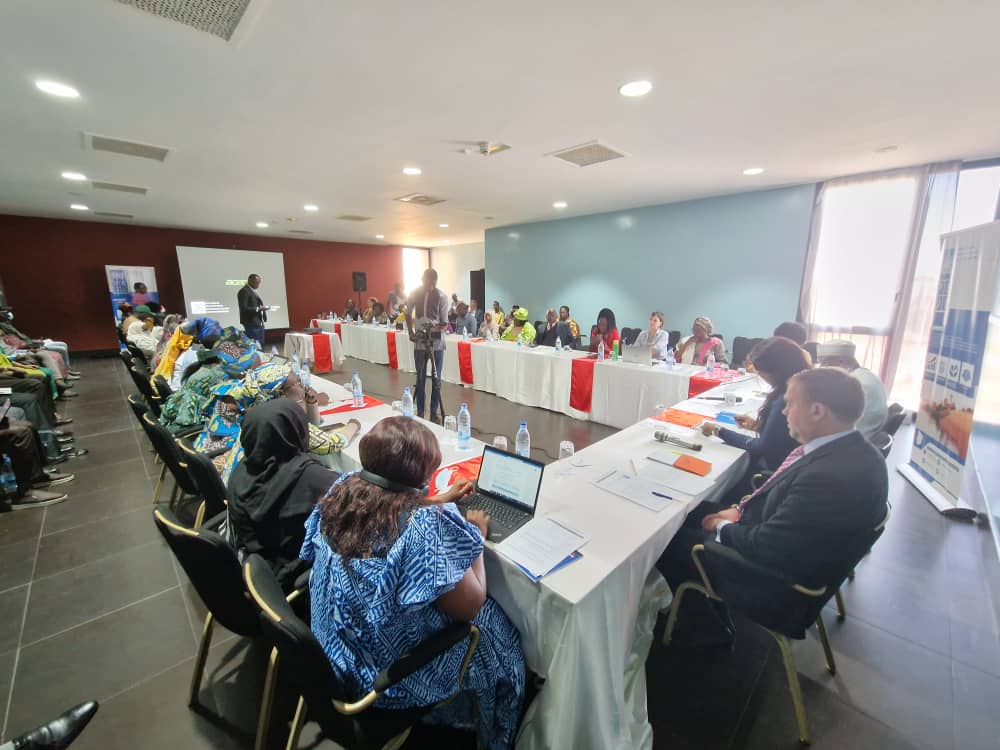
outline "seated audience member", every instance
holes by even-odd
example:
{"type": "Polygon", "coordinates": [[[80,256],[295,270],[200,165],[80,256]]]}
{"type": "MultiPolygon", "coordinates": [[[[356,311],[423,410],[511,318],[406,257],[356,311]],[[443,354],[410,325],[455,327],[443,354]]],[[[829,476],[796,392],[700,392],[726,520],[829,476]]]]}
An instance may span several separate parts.
{"type": "Polygon", "coordinates": [[[887,404],[887,397],[884,385],[876,374],[860,365],[855,357],[856,347],[852,342],[844,340],[832,340],[819,344],[817,352],[819,364],[824,367],[837,367],[845,370],[861,384],[865,395],[865,405],[863,414],[855,427],[867,438],[871,438],[880,430],[888,415],[887,404]]]}
{"type": "Polygon", "coordinates": [[[510,341],[519,341],[523,344],[530,344],[534,342],[536,334],[533,324],[528,321],[528,308],[518,307],[514,311],[511,325],[505,329],[501,336],[501,340],[510,341]]]}
{"type": "Polygon", "coordinates": [[[559,320],[567,324],[574,342],[574,347],[580,336],[580,327],[576,320],[570,316],[570,310],[568,306],[562,305],[559,310],[559,320]]]}
{"type": "Polygon", "coordinates": [[[174,391],[179,389],[189,368],[199,361],[199,350],[204,349],[209,350],[213,348],[222,333],[221,323],[211,318],[196,318],[184,322],[176,329],[167,345],[153,375],[162,375],[168,382],[174,391]]]}
{"type": "Polygon", "coordinates": [[[706,422],[701,429],[705,435],[718,435],[725,443],[748,451],[750,463],[744,482],[738,484],[734,494],[737,500],[750,489],[750,480],[754,474],[763,471],[775,471],[798,443],[789,433],[788,425],[784,412],[786,391],[789,380],[798,373],[809,368],[803,351],[789,339],[773,337],[759,344],[753,351],[752,357],[757,375],[772,387],[755,417],[739,415],[736,420],[740,427],[757,432],[758,436],[752,438],[712,422],[706,422]]]}
{"type": "Polygon", "coordinates": [[[68,345],[64,342],[47,338],[35,339],[19,330],[13,323],[14,315],[13,310],[7,308],[0,311],[0,331],[6,340],[13,341],[6,338],[12,336],[16,338],[15,349],[28,349],[34,351],[42,350],[50,352],[59,359],[59,367],[64,377],[72,379],[80,379],[80,372],[72,368],[69,356],[68,345]]]}
{"type": "Polygon", "coordinates": [[[0,387],[11,389],[11,398],[13,404],[22,408],[31,416],[31,421],[41,429],[51,427],[52,424],[59,422],[54,400],[59,391],[54,391],[48,379],[41,370],[27,367],[13,361],[4,354],[0,352],[0,387]]]}
{"type": "Polygon", "coordinates": [[[461,334],[467,332],[469,336],[476,336],[478,329],[475,317],[464,302],[460,302],[456,309],[456,317],[454,325],[455,326],[454,333],[461,334]]]}
{"type": "Polygon", "coordinates": [[[479,308],[477,300],[471,299],[469,305],[469,312],[475,318],[477,331],[482,324],[484,319],[484,311],[479,308]]]}
{"type": "Polygon", "coordinates": [[[135,323],[140,321],[139,315],[144,314],[152,314],[150,308],[144,304],[143,305],[135,306],[127,317],[123,319],[120,328],[122,332],[126,337],[131,326],[135,323]]]}
{"type": "Polygon", "coordinates": [[[152,313],[144,313],[139,315],[139,321],[130,325],[126,333],[126,340],[137,347],[149,360],[153,359],[162,331],[155,327],[155,320],[152,313]]]}
{"type": "Polygon", "coordinates": [[[0,341],[0,376],[5,382],[0,383],[4,387],[12,387],[15,392],[37,392],[36,385],[20,385],[8,380],[19,378],[27,382],[37,381],[49,395],[49,399],[65,400],[80,395],[72,389],[72,383],[62,379],[57,371],[51,368],[56,366],[50,361],[51,367],[42,364],[43,359],[31,353],[14,351],[0,341]]]}
{"type": "Polygon", "coordinates": [[[813,365],[812,358],[808,351],[803,348],[807,340],[808,335],[806,326],[801,323],[793,321],[786,321],[777,326],[774,330],[773,335],[790,339],[798,345],[805,352],[807,360],[811,366],[813,365]]]}
{"type": "Polygon", "coordinates": [[[663,329],[664,321],[664,314],[659,311],[653,311],[650,316],[648,329],[639,333],[634,345],[640,347],[651,346],[652,350],[651,354],[654,359],[663,359],[667,354],[669,346],[669,333],[663,329]]]}
{"type": "Polygon", "coordinates": [[[355,306],[353,298],[347,298],[345,306],[345,310],[343,314],[343,319],[357,321],[360,316],[360,311],[355,306]]]}
{"type": "MultiPolygon", "coordinates": [[[[476,700],[460,699],[434,710],[430,721],[466,727],[476,723],[472,711],[477,710],[481,747],[502,750],[512,747],[524,694],[525,668],[517,630],[494,600],[487,596],[482,544],[488,530],[488,516],[473,510],[465,520],[453,503],[472,491],[470,482],[458,482],[444,494],[428,499],[426,486],[442,460],[437,438],[419,422],[401,417],[383,418],[359,443],[362,472],[342,476],[306,521],[306,536],[300,557],[313,563],[310,584],[312,629],[337,673],[354,677],[350,698],[357,699],[372,689],[375,676],[425,638],[457,621],[470,621],[481,630],[481,641],[473,654],[465,678],[465,689],[473,692],[476,700]]],[[[375,706],[398,710],[442,701],[453,694],[467,644],[463,642],[379,697],[375,706]]]]}
{"type": "Polygon", "coordinates": [[[499,340],[500,336],[500,331],[492,312],[486,312],[484,316],[484,320],[479,329],[478,334],[479,336],[491,341],[499,340]]]}
{"type": "Polygon", "coordinates": [[[506,316],[499,301],[494,299],[493,304],[493,319],[499,330],[502,332],[507,325],[507,321],[506,316]]]}
{"type": "Polygon", "coordinates": [[[397,313],[395,317],[395,325],[398,330],[402,330],[405,328],[406,320],[408,313],[408,308],[405,303],[401,303],[397,309],[397,313]]]}
{"type": "Polygon", "coordinates": [[[28,422],[13,418],[9,415],[0,426],[0,452],[10,457],[12,467],[17,480],[17,497],[7,498],[0,497],[0,513],[9,511],[43,507],[64,501],[68,496],[63,492],[49,489],[73,481],[73,474],[47,473],[44,468],[46,458],[36,429],[28,422]]]}
{"type": "MultiPolygon", "coordinates": [[[[801,372],[790,379],[785,395],[785,412],[791,436],[800,444],[761,487],[734,507],[704,502],[694,509],[657,564],[674,592],[686,580],[699,578],[691,557],[692,546],[712,539],[739,552],[750,562],[778,572],[788,580],[813,588],[830,584],[841,569],[843,552],[869,533],[885,515],[888,489],[887,469],[880,453],[853,427],[864,410],[864,393],[859,382],[839,369],[821,367],[801,372]]],[[[683,630],[697,638],[722,624],[731,626],[723,608],[710,606],[704,597],[692,596],[682,606],[683,630]]]]}
{"type": "Polygon", "coordinates": [[[183,321],[183,316],[178,314],[169,314],[164,317],[161,335],[156,347],[154,355],[150,365],[154,372],[154,374],[177,328],[183,321]]]}
{"type": "Polygon", "coordinates": [[[557,338],[559,339],[562,346],[567,347],[572,347],[574,343],[574,339],[567,324],[558,320],[558,316],[555,310],[550,308],[546,314],[546,321],[542,328],[536,332],[535,344],[542,346],[554,346],[557,338]]]}
{"type": "Polygon", "coordinates": [[[211,401],[214,388],[229,378],[223,369],[214,351],[206,349],[192,349],[188,350],[196,355],[195,361],[181,374],[178,386],[164,402],[161,409],[160,422],[174,434],[188,433],[207,422],[206,411],[211,401]]]}
{"type": "Polygon", "coordinates": [[[377,298],[373,296],[368,298],[366,306],[361,317],[362,321],[367,324],[374,322],[375,312],[375,306],[378,302],[377,298]]]}
{"type": "Polygon", "coordinates": [[[714,352],[716,363],[728,363],[728,356],[722,339],[712,336],[713,326],[711,319],[701,316],[695,319],[692,328],[692,335],[680,342],[675,352],[676,361],[684,364],[705,365],[709,354],[714,352]]]}
{"type": "Polygon", "coordinates": [[[589,351],[597,353],[599,344],[603,341],[605,350],[605,356],[610,357],[613,350],[613,344],[620,341],[620,335],[616,325],[615,314],[608,308],[603,308],[598,315],[597,324],[591,328],[589,351]]]}
{"type": "Polygon", "coordinates": [[[339,475],[319,463],[309,452],[309,432],[305,411],[290,399],[278,398],[250,409],[243,422],[240,437],[243,456],[228,478],[228,529],[230,541],[237,550],[241,561],[249,554],[256,553],[265,558],[285,590],[291,590],[297,576],[309,566],[298,557],[305,534],[304,523],[318,501],[330,488],[339,475]]]}

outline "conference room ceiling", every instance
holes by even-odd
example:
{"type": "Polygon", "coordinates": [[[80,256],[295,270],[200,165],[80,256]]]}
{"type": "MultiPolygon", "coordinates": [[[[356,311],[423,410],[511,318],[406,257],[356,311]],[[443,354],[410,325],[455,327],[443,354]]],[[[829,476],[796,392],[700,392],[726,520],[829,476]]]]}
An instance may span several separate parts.
{"type": "Polygon", "coordinates": [[[117,222],[359,242],[427,246],[480,241],[491,227],[786,185],[930,161],[1000,155],[1000,97],[996,96],[996,71],[1000,69],[1000,4],[967,0],[884,3],[697,2],[562,0],[507,3],[297,0],[252,0],[230,41],[114,0],[3,0],[0,20],[0,213],[101,220],[97,212],[135,216],[117,222]],[[550,154],[594,140],[626,156],[578,168],[550,154]],[[95,135],[169,149],[163,161],[93,148],[95,135]],[[35,89],[37,79],[52,79],[79,88],[79,99],[56,99],[35,89]],[[618,94],[619,85],[640,78],[653,82],[651,94],[631,100],[618,94]],[[510,147],[481,156],[477,141],[510,147]],[[63,170],[83,173],[88,182],[62,180],[63,170]],[[90,180],[134,189],[96,190],[90,180]],[[419,177],[402,174],[407,165],[421,168],[419,177]],[[763,175],[744,176],[750,167],[763,167],[763,175]],[[414,193],[431,199],[397,200],[414,193]]]}

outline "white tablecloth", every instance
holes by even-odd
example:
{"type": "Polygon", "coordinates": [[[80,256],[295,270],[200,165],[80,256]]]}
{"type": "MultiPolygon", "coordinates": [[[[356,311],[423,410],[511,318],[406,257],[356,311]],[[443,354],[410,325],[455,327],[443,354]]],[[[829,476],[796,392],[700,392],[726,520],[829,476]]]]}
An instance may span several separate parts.
{"type": "MultiPolygon", "coordinates": [[[[303,362],[307,360],[315,364],[315,357],[313,340],[311,334],[290,332],[285,334],[284,347],[284,356],[291,359],[294,353],[298,355],[299,360],[303,362]]],[[[343,365],[345,358],[340,339],[333,332],[324,332],[329,341],[331,359],[334,369],[338,369],[343,365]]]]}
{"type": "Polygon", "coordinates": [[[671,370],[662,364],[651,366],[618,361],[605,363],[595,367],[591,409],[589,417],[592,421],[620,428],[624,428],[652,415],[659,404],[668,407],[687,399],[690,376],[705,369],[692,365],[675,365],[671,370]]]}
{"type": "MultiPolygon", "coordinates": [[[[705,445],[698,456],[712,462],[712,485],[698,496],[673,503],[657,513],[597,488],[591,482],[610,468],[628,469],[631,459],[641,464],[648,452],[660,446],[651,438],[656,427],[645,420],[578,452],[574,457],[546,466],[537,513],[554,516],[590,538],[579,560],[535,583],[489,546],[486,561],[489,593],[501,606],[519,630],[528,666],[547,680],[525,718],[517,743],[518,749],[569,748],[576,750],[622,750],[652,747],[652,730],[647,718],[645,668],[657,612],[669,603],[669,591],[654,565],[688,513],[701,500],[718,498],[746,469],[745,453],[711,438],[694,438],[705,445]]],[[[329,416],[330,422],[358,418],[365,430],[393,412],[386,405],[329,416]]],[[[473,450],[459,452],[441,427],[424,422],[442,441],[443,464],[475,456],[483,445],[475,440],[473,450]]],[[[350,397],[343,387],[316,378],[334,401],[350,397]]],[[[340,456],[344,468],[358,467],[357,440],[340,456]]],[[[759,384],[747,381],[714,389],[747,391],[759,384]]],[[[708,401],[697,404],[704,411],[708,401]]]]}

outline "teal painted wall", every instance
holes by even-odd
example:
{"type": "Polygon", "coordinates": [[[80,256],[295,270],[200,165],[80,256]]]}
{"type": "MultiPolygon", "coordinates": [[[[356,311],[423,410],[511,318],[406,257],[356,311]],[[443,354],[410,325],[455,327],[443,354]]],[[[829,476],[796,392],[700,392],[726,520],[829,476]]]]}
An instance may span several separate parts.
{"type": "Polygon", "coordinates": [[[646,327],[651,309],[663,310],[668,328],[689,332],[695,316],[709,315],[729,346],[734,335],[767,336],[779,322],[795,319],[808,240],[815,185],[808,185],[727,196],[535,223],[488,229],[485,240],[487,305],[497,298],[508,312],[513,303],[528,307],[531,320],[543,319],[546,308],[567,304],[587,333],[602,306],[614,310],[619,326],[646,327]]]}

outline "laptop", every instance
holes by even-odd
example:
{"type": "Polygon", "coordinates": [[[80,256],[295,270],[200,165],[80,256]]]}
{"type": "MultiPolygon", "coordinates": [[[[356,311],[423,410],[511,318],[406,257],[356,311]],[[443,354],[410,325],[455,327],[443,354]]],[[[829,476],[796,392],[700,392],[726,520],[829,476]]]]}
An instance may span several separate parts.
{"type": "Polygon", "coordinates": [[[622,357],[625,362],[643,364],[647,365],[651,364],[652,356],[652,346],[626,346],[623,350],[622,357]]]}
{"type": "Polygon", "coordinates": [[[475,491],[460,503],[463,511],[480,510],[490,514],[488,541],[500,542],[533,518],[542,480],[544,464],[491,446],[485,446],[475,491]]]}

